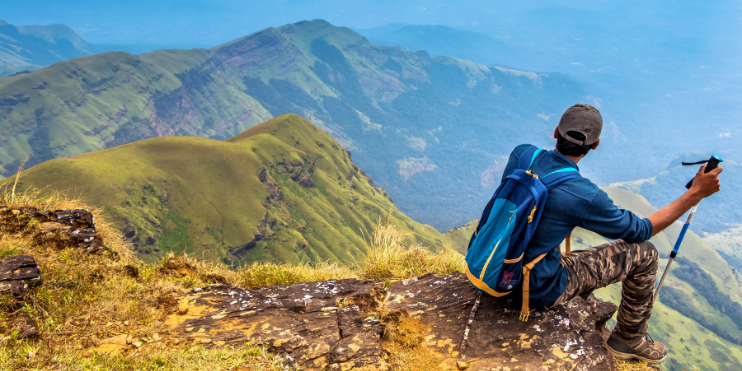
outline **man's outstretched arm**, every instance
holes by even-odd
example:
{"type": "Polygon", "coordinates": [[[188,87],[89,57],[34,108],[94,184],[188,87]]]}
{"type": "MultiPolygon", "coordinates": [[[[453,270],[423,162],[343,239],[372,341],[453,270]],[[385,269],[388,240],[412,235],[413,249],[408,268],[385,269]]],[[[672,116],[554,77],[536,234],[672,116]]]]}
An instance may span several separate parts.
{"type": "Polygon", "coordinates": [[[720,185],[719,174],[724,170],[720,167],[716,168],[708,173],[703,173],[707,165],[703,164],[697,174],[691,187],[687,192],[667,206],[657,211],[648,217],[652,224],[653,228],[653,236],[664,230],[691,208],[705,198],[719,191],[720,185]]]}

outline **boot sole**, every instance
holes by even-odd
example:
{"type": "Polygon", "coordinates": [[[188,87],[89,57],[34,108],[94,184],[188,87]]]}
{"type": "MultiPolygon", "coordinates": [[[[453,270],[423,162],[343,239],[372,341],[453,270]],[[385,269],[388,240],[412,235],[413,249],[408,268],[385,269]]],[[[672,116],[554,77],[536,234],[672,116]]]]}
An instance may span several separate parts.
{"type": "Polygon", "coordinates": [[[631,354],[619,352],[606,345],[604,347],[616,358],[623,361],[628,361],[635,360],[648,363],[649,364],[656,364],[663,363],[666,359],[666,355],[660,359],[651,359],[640,356],[635,354],[631,354]]]}

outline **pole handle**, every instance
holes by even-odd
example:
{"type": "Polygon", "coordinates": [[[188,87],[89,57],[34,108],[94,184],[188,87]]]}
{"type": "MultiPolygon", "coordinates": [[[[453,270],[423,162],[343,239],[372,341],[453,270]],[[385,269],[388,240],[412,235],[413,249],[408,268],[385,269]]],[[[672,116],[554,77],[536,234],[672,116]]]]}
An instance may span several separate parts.
{"type": "MultiPolygon", "coordinates": [[[[704,173],[707,173],[718,167],[719,163],[723,161],[720,157],[716,155],[712,155],[710,159],[707,161],[707,165],[705,169],[704,173]]],[[[689,181],[686,185],[685,188],[690,189],[695,178],[695,177],[689,181]]]]}

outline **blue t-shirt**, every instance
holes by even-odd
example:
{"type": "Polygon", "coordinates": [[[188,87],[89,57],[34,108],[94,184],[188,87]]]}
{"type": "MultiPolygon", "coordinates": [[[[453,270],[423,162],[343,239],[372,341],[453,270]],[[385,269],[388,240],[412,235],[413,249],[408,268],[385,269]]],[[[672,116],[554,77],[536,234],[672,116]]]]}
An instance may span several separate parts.
{"type": "MultiPolygon", "coordinates": [[[[559,245],[575,227],[580,227],[612,240],[621,239],[630,243],[636,243],[648,240],[652,235],[653,227],[649,219],[639,217],[631,212],[617,207],[606,193],[588,179],[583,178],[568,181],[550,190],[540,221],[528,246],[523,260],[524,264],[533,260],[542,254],[547,253],[543,260],[536,264],[531,272],[530,283],[530,306],[541,306],[551,304],[564,292],[567,282],[567,275],[565,269],[561,264],[559,245]]],[[[554,150],[541,152],[532,165],[530,170],[538,175],[544,175],[560,169],[571,167],[579,170],[577,164],[554,150]]],[[[534,146],[525,144],[515,148],[511,154],[503,175],[503,180],[517,165],[518,161],[523,153],[534,146]]]]}

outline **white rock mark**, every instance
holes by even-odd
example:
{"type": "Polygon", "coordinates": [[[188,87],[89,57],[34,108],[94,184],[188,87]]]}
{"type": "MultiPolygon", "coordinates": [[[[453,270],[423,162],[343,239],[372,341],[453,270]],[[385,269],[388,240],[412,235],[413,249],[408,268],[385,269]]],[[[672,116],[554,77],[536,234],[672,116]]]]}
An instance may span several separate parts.
{"type": "Polygon", "coordinates": [[[565,345],[563,350],[565,353],[568,352],[570,347],[574,345],[577,345],[577,342],[572,340],[569,340],[565,345]]]}

